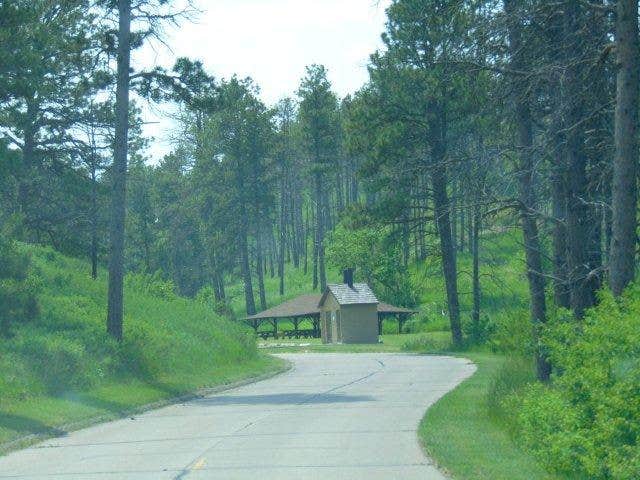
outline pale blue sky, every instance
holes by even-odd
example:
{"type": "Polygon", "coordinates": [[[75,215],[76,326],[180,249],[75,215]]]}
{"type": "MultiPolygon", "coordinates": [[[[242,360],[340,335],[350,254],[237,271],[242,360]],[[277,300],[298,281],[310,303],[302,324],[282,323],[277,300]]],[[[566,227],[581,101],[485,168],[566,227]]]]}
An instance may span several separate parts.
{"type": "MultiPolygon", "coordinates": [[[[367,79],[366,67],[369,55],[381,45],[380,36],[384,27],[385,17],[384,10],[391,0],[198,0],[197,4],[202,13],[195,23],[183,23],[179,29],[167,29],[166,40],[174,52],[161,45],[150,46],[135,54],[134,61],[138,67],[156,64],[170,67],[176,57],[185,56],[201,60],[213,75],[227,78],[235,73],[242,77],[251,76],[262,89],[262,98],[268,105],[285,96],[294,95],[306,65],[313,63],[322,63],[329,69],[329,77],[338,95],[343,96],[358,89],[367,79]]],[[[168,140],[172,129],[171,122],[150,109],[145,109],[146,120],[161,122],[146,126],[145,133],[156,138],[150,153],[155,161],[170,149],[168,140]]]]}

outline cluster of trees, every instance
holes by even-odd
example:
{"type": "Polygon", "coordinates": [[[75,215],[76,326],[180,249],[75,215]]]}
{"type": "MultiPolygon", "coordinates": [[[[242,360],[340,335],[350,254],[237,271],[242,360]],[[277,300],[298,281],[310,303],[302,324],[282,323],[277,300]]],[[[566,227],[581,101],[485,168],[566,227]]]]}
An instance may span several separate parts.
{"type": "MultiPolygon", "coordinates": [[[[454,344],[462,343],[456,269],[456,242],[463,247],[465,224],[472,224],[468,243],[474,254],[474,321],[478,321],[480,286],[478,271],[478,236],[498,213],[510,209],[520,216],[534,330],[547,319],[547,283],[552,284],[554,304],[571,310],[578,320],[597,302],[597,290],[607,281],[616,296],[633,280],[636,260],[638,68],[638,1],[621,0],[614,2],[543,1],[395,0],[389,8],[384,49],[372,56],[369,83],[353,98],[348,143],[364,160],[363,174],[380,182],[380,196],[387,208],[378,210],[379,218],[404,223],[414,236],[419,256],[424,222],[433,225],[438,235],[454,344]]],[[[538,375],[543,379],[549,376],[550,366],[542,351],[538,352],[538,375]]]]}
{"type": "Polygon", "coordinates": [[[0,2],[0,151],[3,173],[0,183],[3,207],[0,216],[3,225],[12,225],[12,236],[25,241],[50,244],[63,252],[90,258],[92,276],[96,278],[101,260],[109,263],[108,331],[116,338],[122,338],[123,276],[126,271],[156,272],[174,282],[181,294],[194,295],[205,286],[211,286],[217,301],[225,300],[225,282],[242,277],[248,314],[266,308],[265,275],[280,276],[280,295],[285,292],[284,262],[289,262],[313,276],[314,289],[326,286],[325,237],[337,222],[341,212],[362,197],[356,175],[358,165],[343,149],[343,113],[346,107],[333,93],[324,66],[309,66],[295,99],[286,98],[271,108],[260,101],[258,87],[249,79],[217,80],[210,76],[200,62],[180,58],[172,70],[134,71],[130,53],[158,34],[165,22],[177,22],[190,14],[190,10],[176,12],[166,0],[63,0],[0,2]],[[180,131],[170,155],[152,165],[144,155],[148,140],[142,137],[140,101],[171,102],[177,106],[176,122],[180,131]]]}
{"type": "MultiPolygon", "coordinates": [[[[94,277],[101,258],[110,260],[109,330],[117,339],[122,337],[122,278],[125,271],[160,272],[188,296],[210,285],[218,301],[225,300],[225,283],[235,276],[243,279],[247,313],[266,307],[265,275],[280,276],[280,294],[285,293],[284,265],[289,262],[313,276],[314,289],[326,285],[325,238],[342,221],[344,226],[382,225],[388,248],[398,252],[403,266],[432,254],[441,257],[453,343],[464,342],[458,290],[457,251],[467,249],[474,255],[472,324],[480,321],[481,290],[480,239],[505,211],[519,215],[529,285],[534,336],[547,317],[550,301],[580,317],[597,302],[597,290],[607,282],[617,296],[635,276],[638,141],[638,0],[557,1],[519,0],[394,0],[389,8],[383,48],[371,56],[369,82],[352,96],[338,100],[321,65],[309,67],[294,99],[286,98],[271,108],[260,101],[258,87],[249,79],[214,80],[200,63],[181,58],[172,70],[132,71],[129,53],[157,34],[163,22],[176,22],[190,12],[174,12],[167,0],[20,0],[0,3],[0,135],[2,222],[17,225],[13,234],[27,241],[49,242],[61,250],[90,257],[94,277]],[[178,106],[179,134],[172,153],[153,166],[145,158],[137,98],[172,102],[178,106]],[[438,250],[429,248],[436,237],[438,250]]],[[[548,378],[551,365],[538,351],[538,376],[548,378]]],[[[348,241],[348,228],[337,232],[348,241]]]]}
{"type": "Polygon", "coordinates": [[[251,314],[267,306],[264,279],[266,275],[280,277],[280,295],[285,293],[285,262],[312,274],[314,289],[326,286],[325,237],[345,208],[358,200],[357,168],[343,150],[341,113],[344,108],[331,90],[326,71],[322,66],[314,65],[308,68],[298,91],[298,101],[286,97],[270,109],[259,100],[257,86],[249,79],[215,80],[205,75],[200,77],[202,94],[194,101],[181,101],[177,120],[181,132],[172,152],[156,166],[137,164],[130,171],[130,235],[138,237],[128,243],[130,267],[137,270],[166,272],[184,295],[193,295],[205,285],[211,286],[217,301],[225,300],[225,282],[235,275],[243,279],[246,311],[251,314]]]}

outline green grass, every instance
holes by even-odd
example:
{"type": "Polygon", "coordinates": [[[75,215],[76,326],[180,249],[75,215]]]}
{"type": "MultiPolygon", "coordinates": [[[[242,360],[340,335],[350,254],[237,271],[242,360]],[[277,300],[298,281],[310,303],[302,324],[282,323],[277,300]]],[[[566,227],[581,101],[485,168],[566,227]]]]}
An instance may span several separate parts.
{"type": "Polygon", "coordinates": [[[449,348],[451,340],[450,332],[445,331],[413,334],[390,334],[381,336],[381,342],[377,344],[322,344],[321,339],[299,339],[259,340],[259,350],[270,353],[303,353],[342,352],[346,353],[369,352],[408,352],[428,350],[432,352],[444,351],[449,348]]]}
{"type": "MultiPolygon", "coordinates": [[[[267,304],[267,309],[300,295],[305,294],[313,293],[312,284],[311,262],[306,276],[302,265],[297,269],[291,264],[285,264],[285,293],[281,297],[279,294],[279,279],[276,273],[272,278],[269,271],[265,272],[264,280],[267,304]]],[[[243,318],[246,314],[243,282],[237,280],[226,287],[226,296],[230,306],[235,315],[243,318]]],[[[328,266],[326,271],[328,283],[337,283],[341,281],[342,277],[341,273],[337,270],[328,266]]],[[[257,281],[254,280],[253,288],[256,302],[256,307],[260,312],[260,309],[257,281]]]]}
{"type": "Polygon", "coordinates": [[[519,448],[510,434],[509,418],[500,411],[496,404],[495,395],[505,393],[496,390],[496,382],[500,380],[506,362],[510,361],[507,357],[497,354],[468,352],[463,355],[475,362],[478,369],[476,373],[457,388],[447,394],[428,410],[419,427],[419,437],[427,452],[437,465],[457,480],[559,480],[567,478],[547,473],[531,454],[519,448]]]}
{"type": "Polygon", "coordinates": [[[23,245],[19,247],[31,253],[35,276],[41,285],[39,297],[41,311],[37,318],[15,328],[13,337],[0,340],[0,445],[30,435],[55,436],[66,424],[83,425],[97,419],[114,418],[148,404],[172,398],[198,389],[226,384],[250,377],[277,371],[283,367],[283,362],[257,351],[254,334],[246,327],[215,314],[210,306],[174,295],[169,287],[156,279],[139,276],[129,277],[125,283],[125,341],[120,345],[105,334],[106,276],[103,271],[97,281],[91,281],[86,262],[66,257],[50,249],[23,245]]]}

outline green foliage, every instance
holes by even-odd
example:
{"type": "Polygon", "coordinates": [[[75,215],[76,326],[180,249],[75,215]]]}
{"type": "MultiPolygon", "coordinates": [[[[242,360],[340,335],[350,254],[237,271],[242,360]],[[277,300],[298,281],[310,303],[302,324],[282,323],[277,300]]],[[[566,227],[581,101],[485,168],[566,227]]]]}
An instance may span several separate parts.
{"type": "Polygon", "coordinates": [[[517,353],[504,358],[504,362],[496,369],[492,376],[488,385],[486,400],[488,412],[491,416],[502,422],[509,427],[511,432],[514,432],[513,428],[513,423],[509,421],[512,413],[506,401],[510,396],[519,393],[530,384],[535,381],[535,369],[531,357],[518,356],[517,353]]]}
{"type": "Polygon", "coordinates": [[[125,287],[129,288],[132,290],[148,294],[154,297],[169,300],[176,298],[176,289],[173,282],[163,279],[159,271],[153,274],[137,273],[131,273],[126,276],[125,281],[125,287]]]}
{"type": "Polygon", "coordinates": [[[601,303],[587,313],[582,324],[576,324],[568,314],[558,314],[544,335],[544,342],[549,350],[551,360],[557,372],[553,377],[550,385],[535,384],[512,398],[512,407],[518,411],[519,434],[525,444],[550,468],[562,472],[577,472],[585,478],[630,480],[640,478],[640,379],[640,289],[637,285],[630,288],[618,302],[607,292],[601,293],[601,303]]]}
{"type": "Polygon", "coordinates": [[[513,419],[512,412],[504,411],[502,405],[491,396],[506,394],[531,377],[532,368],[530,362],[494,354],[474,352],[465,352],[464,356],[472,360],[477,366],[477,372],[457,388],[446,395],[427,411],[419,429],[419,436],[431,458],[457,480],[558,480],[573,477],[549,473],[542,468],[536,457],[529,451],[521,449],[510,434],[513,419]]]}
{"type": "Polygon", "coordinates": [[[403,265],[401,248],[397,241],[391,236],[391,230],[387,227],[374,228],[368,227],[349,227],[343,223],[338,225],[330,235],[327,247],[327,261],[339,270],[355,267],[357,279],[368,283],[380,298],[402,306],[415,306],[414,288],[410,281],[408,269],[403,265]]]}
{"type": "Polygon", "coordinates": [[[38,315],[39,307],[37,296],[40,288],[40,282],[32,267],[30,254],[18,248],[15,243],[2,235],[0,239],[0,336],[11,336],[14,325],[33,320],[38,315]]]}
{"type": "Polygon", "coordinates": [[[106,385],[138,381],[161,386],[168,392],[178,392],[203,386],[220,380],[220,375],[245,365],[260,363],[253,333],[237,323],[228,321],[212,311],[207,304],[175,296],[173,284],[161,280],[157,275],[131,275],[126,278],[125,341],[119,345],[105,333],[106,276],[102,275],[95,281],[91,280],[83,262],[68,258],[48,248],[21,247],[22,255],[31,256],[42,277],[42,289],[40,293],[41,313],[28,324],[16,324],[14,338],[0,342],[0,365],[2,369],[0,407],[14,408],[24,400],[96,389],[106,385]]]}

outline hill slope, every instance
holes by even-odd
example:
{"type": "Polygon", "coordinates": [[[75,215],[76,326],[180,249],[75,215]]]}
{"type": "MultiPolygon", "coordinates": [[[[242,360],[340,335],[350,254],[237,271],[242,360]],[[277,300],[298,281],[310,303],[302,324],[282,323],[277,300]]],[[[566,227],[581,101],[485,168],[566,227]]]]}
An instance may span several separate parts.
{"type": "Polygon", "coordinates": [[[199,388],[218,385],[276,370],[282,366],[275,360],[257,353],[253,334],[245,328],[214,313],[212,308],[203,303],[178,297],[172,293],[170,286],[149,277],[128,276],[125,288],[125,341],[119,345],[105,334],[106,276],[103,271],[96,281],[91,280],[86,263],[62,255],[49,248],[19,246],[31,254],[35,279],[40,285],[40,312],[35,319],[16,326],[13,337],[0,339],[0,444],[31,434],[56,434],[60,425],[72,422],[87,422],[96,417],[115,417],[140,406],[179,395],[199,388]]]}

